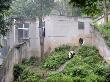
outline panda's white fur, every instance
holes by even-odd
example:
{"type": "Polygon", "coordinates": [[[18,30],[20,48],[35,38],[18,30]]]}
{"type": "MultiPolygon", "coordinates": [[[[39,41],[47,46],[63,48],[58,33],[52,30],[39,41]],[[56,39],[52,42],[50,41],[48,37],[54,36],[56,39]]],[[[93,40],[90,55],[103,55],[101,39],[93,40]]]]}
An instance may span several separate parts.
{"type": "Polygon", "coordinates": [[[69,59],[73,57],[72,56],[76,53],[73,51],[69,51],[68,57],[69,59]]]}

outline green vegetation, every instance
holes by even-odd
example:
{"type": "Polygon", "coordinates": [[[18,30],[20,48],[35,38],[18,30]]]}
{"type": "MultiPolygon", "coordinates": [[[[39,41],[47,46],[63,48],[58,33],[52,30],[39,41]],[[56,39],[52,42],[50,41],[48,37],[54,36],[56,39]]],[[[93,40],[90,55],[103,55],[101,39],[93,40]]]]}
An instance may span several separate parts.
{"type": "Polygon", "coordinates": [[[14,82],[38,82],[40,80],[41,76],[38,75],[38,74],[31,70],[30,69],[28,66],[20,65],[16,65],[14,68],[14,82]]]}
{"type": "Polygon", "coordinates": [[[53,69],[57,69],[59,66],[67,61],[67,57],[68,51],[61,51],[59,52],[53,52],[51,57],[50,55],[50,57],[46,59],[43,65],[44,68],[53,69]]]}
{"type": "Polygon", "coordinates": [[[73,50],[77,47],[72,47],[67,45],[63,45],[63,46],[56,48],[55,49],[50,55],[50,56],[45,59],[43,65],[44,68],[53,69],[57,69],[58,68],[68,60],[68,53],[71,47],[73,50]]]}
{"type": "Polygon", "coordinates": [[[44,68],[53,69],[57,69],[59,66],[67,61],[67,55],[68,57],[67,53],[68,55],[68,51],[70,47],[71,46],[64,46],[57,48],[51,53],[49,57],[46,58],[46,60],[44,60],[43,66],[44,68]]]}
{"type": "Polygon", "coordinates": [[[1,35],[5,36],[9,28],[9,20],[7,16],[9,15],[10,6],[12,2],[12,0],[1,0],[0,3],[0,35],[1,35]]]}
{"type": "Polygon", "coordinates": [[[28,61],[28,59],[24,59],[22,62],[23,65],[29,65],[27,66],[33,65],[37,65],[37,62],[35,57],[31,57],[28,61]]]}
{"type": "MultiPolygon", "coordinates": [[[[56,48],[55,49],[50,55],[50,56],[46,58],[42,64],[43,65],[43,69],[42,66],[36,66],[36,62],[35,58],[25,59],[23,62],[23,64],[15,65],[14,70],[15,82],[109,82],[110,80],[110,69],[109,67],[99,54],[99,52],[95,47],[91,46],[83,46],[78,50],[78,54],[74,56],[75,57],[71,59],[62,72],[58,72],[48,70],[50,69],[56,69],[60,67],[60,66],[68,60],[66,60],[68,49],[69,51],[71,47],[66,45],[63,45],[63,46],[56,48]],[[44,65],[46,64],[47,66],[44,65]],[[51,61],[53,62],[50,62],[51,61]]],[[[75,47],[71,48],[73,49],[77,48],[75,47]]]]}
{"type": "Polygon", "coordinates": [[[41,76],[40,76],[32,70],[31,71],[31,66],[37,66],[37,63],[36,58],[32,57],[29,59],[24,59],[22,62],[22,64],[18,64],[14,66],[14,72],[13,73],[14,77],[14,81],[17,82],[23,82],[21,81],[26,82],[38,82],[38,80],[39,80],[41,76]]]}
{"type": "Polygon", "coordinates": [[[103,2],[102,0],[70,0],[70,3],[74,6],[72,7],[76,7],[76,6],[82,9],[82,12],[87,15],[92,16],[96,16],[98,14],[102,13],[101,7],[102,9],[103,7],[102,1],[103,2]],[[100,7],[99,5],[100,3],[100,7]]]}
{"type": "Polygon", "coordinates": [[[94,17],[98,17],[104,15],[104,22],[107,23],[108,21],[108,15],[109,9],[110,5],[109,7],[110,3],[110,0],[70,0],[70,3],[74,6],[72,7],[77,7],[81,8],[82,12],[86,15],[94,17]]]}
{"type": "Polygon", "coordinates": [[[17,80],[19,77],[23,72],[23,71],[26,67],[24,65],[20,65],[18,64],[14,66],[13,74],[14,76],[14,80],[17,80]]]}
{"type": "Polygon", "coordinates": [[[63,73],[56,73],[58,72],[54,73],[48,76],[48,78],[43,82],[73,82],[73,80],[71,76],[64,75],[63,73]]]}
{"type": "Polygon", "coordinates": [[[109,23],[105,25],[95,25],[95,27],[102,35],[106,41],[106,42],[109,48],[110,46],[110,24],[109,23]]]}
{"type": "MultiPolygon", "coordinates": [[[[82,13],[80,8],[78,7],[74,7],[73,9],[73,6],[69,4],[70,0],[57,0],[56,2],[55,0],[55,5],[53,9],[53,10],[57,10],[58,11],[60,16],[82,16],[82,13]]],[[[53,14],[54,14],[54,13],[53,12],[53,14]]]]}
{"type": "Polygon", "coordinates": [[[107,81],[106,80],[108,72],[110,74],[109,68],[105,62],[100,56],[98,51],[95,47],[87,46],[82,46],[79,50],[78,54],[71,60],[65,68],[63,73],[70,76],[74,77],[74,79],[77,79],[77,82],[95,82],[93,81],[98,82],[106,82],[104,81],[109,82],[107,81]]]}
{"type": "Polygon", "coordinates": [[[11,8],[12,16],[19,18],[30,18],[35,19],[40,16],[41,16],[41,13],[43,16],[48,15],[49,15],[52,9],[54,4],[54,0],[41,0],[43,1],[39,0],[14,0],[12,5],[11,8]]]}

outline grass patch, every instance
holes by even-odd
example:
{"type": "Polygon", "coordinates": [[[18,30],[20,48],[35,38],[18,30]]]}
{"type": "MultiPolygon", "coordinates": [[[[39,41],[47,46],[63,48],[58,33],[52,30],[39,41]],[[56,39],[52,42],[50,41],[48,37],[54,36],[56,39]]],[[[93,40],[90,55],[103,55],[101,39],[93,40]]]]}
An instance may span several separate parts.
{"type": "MultiPolygon", "coordinates": [[[[15,66],[16,70],[15,76],[18,73],[16,82],[110,82],[110,69],[109,67],[103,59],[99,54],[99,52],[95,47],[86,45],[80,48],[77,55],[75,55],[73,59],[71,59],[63,71],[64,72],[51,72],[49,71],[48,75],[44,75],[47,70],[48,72],[47,68],[50,69],[57,69],[61,64],[66,62],[66,56],[68,53],[68,49],[69,51],[70,47],[63,47],[57,48],[53,51],[49,57],[48,56],[44,62],[43,61],[44,68],[41,67],[43,66],[36,67],[32,67],[32,66],[36,66],[34,64],[34,62],[30,64],[28,63],[19,64],[18,66],[15,66]],[[47,64],[46,66],[44,65],[47,64]],[[31,67],[29,66],[31,65],[31,67]]],[[[26,60],[25,62],[29,61],[30,62],[32,61],[26,60]]],[[[32,60],[33,62],[33,59],[32,60]]]]}
{"type": "Polygon", "coordinates": [[[14,77],[14,82],[37,82],[38,81],[40,76],[36,75],[38,74],[36,73],[30,69],[32,65],[33,66],[36,66],[37,62],[37,59],[34,57],[29,58],[31,59],[23,59],[22,64],[16,64],[14,67],[13,73],[14,77]]]}
{"type": "Polygon", "coordinates": [[[48,57],[44,60],[43,67],[49,69],[53,69],[54,70],[58,68],[68,60],[68,54],[71,48],[73,50],[77,47],[73,47],[66,45],[62,45],[64,46],[61,46],[57,48],[55,48],[55,50],[48,56],[50,57],[48,57]]]}
{"type": "MultiPolygon", "coordinates": [[[[70,76],[64,75],[63,73],[59,73],[55,72],[57,73],[50,74],[47,79],[43,80],[42,81],[45,82],[73,82],[73,78],[70,76]]],[[[41,81],[40,81],[40,82],[41,82],[41,81]]]]}
{"type": "Polygon", "coordinates": [[[37,65],[37,61],[38,62],[36,58],[34,57],[29,58],[31,59],[23,59],[22,62],[23,65],[31,66],[32,65],[37,65]]]}
{"type": "Polygon", "coordinates": [[[78,54],[71,60],[65,68],[64,70],[64,74],[74,77],[74,79],[76,79],[78,80],[74,82],[108,82],[107,77],[108,75],[106,74],[110,74],[110,70],[109,66],[105,63],[105,60],[104,62],[102,58],[99,54],[99,52],[95,47],[89,46],[82,46],[79,50],[78,54]],[[79,81],[82,80],[84,81],[79,81]]]}

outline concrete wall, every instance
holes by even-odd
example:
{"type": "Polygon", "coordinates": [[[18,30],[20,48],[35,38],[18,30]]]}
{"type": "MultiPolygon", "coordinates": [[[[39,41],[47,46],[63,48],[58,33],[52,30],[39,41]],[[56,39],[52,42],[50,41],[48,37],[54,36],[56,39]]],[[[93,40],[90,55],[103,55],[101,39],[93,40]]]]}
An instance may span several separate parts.
{"type": "Polygon", "coordinates": [[[110,49],[107,45],[106,42],[99,32],[94,28],[90,25],[92,21],[90,18],[82,17],[83,18],[79,17],[73,17],[57,16],[47,16],[45,19],[46,23],[45,26],[46,30],[45,45],[45,52],[49,51],[50,49],[50,51],[56,47],[61,45],[64,44],[79,45],[79,39],[80,37],[84,39],[85,43],[85,44],[89,44],[94,46],[98,48],[96,49],[99,49],[100,54],[105,60],[110,61],[110,49]],[[86,23],[85,24],[85,29],[83,30],[79,30],[78,27],[78,21],[86,23]]]}
{"type": "Polygon", "coordinates": [[[30,58],[30,55],[28,49],[29,49],[29,45],[27,41],[26,43],[19,44],[14,47],[11,49],[10,50],[6,58],[3,63],[1,68],[0,69],[0,82],[13,82],[13,69],[14,65],[19,63],[23,60],[22,59],[26,58],[30,58]]]}
{"type": "Polygon", "coordinates": [[[97,47],[98,50],[99,48],[100,55],[109,63],[110,63],[110,48],[107,46],[106,42],[98,30],[97,32],[97,29],[96,29],[92,27],[91,26],[92,30],[92,33],[91,44],[97,47]],[[108,61],[109,61],[109,62],[108,62],[108,61]]]}
{"type": "MultiPolygon", "coordinates": [[[[14,40],[14,27],[12,27],[12,28],[7,36],[7,42],[9,43],[6,45],[10,47],[10,51],[9,52],[6,56],[6,60],[5,58],[1,68],[0,69],[0,82],[12,82],[13,80],[13,69],[14,65],[19,63],[23,60],[21,59],[28,58],[29,58],[33,56],[39,58],[41,57],[40,52],[40,46],[39,33],[38,22],[37,22],[34,20],[25,20],[24,22],[27,23],[29,23],[29,37],[28,39],[23,41],[24,42],[19,42],[18,39],[18,31],[16,27],[15,32],[15,43],[14,40]]],[[[16,22],[19,23],[17,22],[22,22],[22,21],[17,20],[16,22]]]]}
{"type": "MultiPolygon", "coordinates": [[[[38,24],[39,26],[38,21],[36,23],[36,20],[29,19],[19,20],[21,19],[16,19],[16,23],[20,23],[25,22],[23,23],[28,23],[29,25],[29,37],[25,40],[24,40],[21,42],[27,41],[29,42],[29,53],[32,57],[33,56],[40,58],[40,44],[39,35],[39,31],[38,24]]],[[[20,43],[18,40],[18,32],[17,27],[15,30],[15,43],[14,40],[14,23],[11,30],[10,28],[10,32],[8,34],[7,38],[8,46],[11,48],[19,43],[20,43]]],[[[16,24],[15,25],[16,28],[16,24]]]]}
{"type": "MultiPolygon", "coordinates": [[[[105,58],[105,59],[110,58],[110,50],[107,46],[105,41],[101,35],[96,29],[92,28],[92,26],[90,24],[92,20],[90,18],[84,17],[80,18],[78,17],[74,17],[56,16],[48,16],[44,18],[45,20],[45,29],[46,33],[45,40],[45,53],[49,53],[50,51],[56,47],[57,47],[63,44],[78,45],[79,45],[79,38],[83,38],[85,42],[85,44],[88,44],[96,46],[98,48],[101,55],[101,56],[105,58]],[[85,24],[85,26],[84,30],[79,30],[78,27],[78,21],[86,23],[85,24]]],[[[40,44],[39,35],[38,20],[37,22],[33,21],[24,21],[30,23],[29,32],[29,38],[28,42],[24,44],[20,44],[14,47],[7,57],[7,59],[3,67],[5,67],[4,68],[0,70],[0,80],[5,80],[0,82],[11,82],[13,79],[13,74],[12,76],[13,71],[13,67],[15,63],[16,64],[22,61],[23,58],[28,58],[32,56],[38,57],[39,58],[41,57],[40,52],[40,44]],[[20,49],[17,49],[18,48],[20,49]],[[2,70],[4,71],[1,71],[2,70]],[[2,77],[3,76],[5,77],[2,77]]],[[[11,30],[12,34],[10,34],[9,43],[10,46],[14,46],[13,43],[13,29],[11,30]]]]}
{"type": "Polygon", "coordinates": [[[34,56],[37,56],[39,59],[41,57],[40,52],[40,45],[39,32],[39,27],[38,29],[39,24],[38,21],[36,22],[32,22],[30,25],[29,29],[29,33],[30,45],[30,51],[31,53],[30,54],[34,56]]]}
{"type": "MultiPolygon", "coordinates": [[[[50,15],[52,16],[48,16],[44,18],[45,24],[45,29],[46,33],[45,40],[45,53],[48,53],[49,52],[56,47],[61,45],[63,44],[67,44],[78,45],[79,41],[79,38],[84,38],[86,44],[87,42],[88,44],[89,39],[88,38],[90,35],[90,29],[91,31],[90,25],[91,19],[88,17],[74,17],[58,16],[54,16],[50,15]],[[79,30],[78,27],[78,21],[86,23],[84,24],[85,26],[84,30],[79,30]]],[[[25,23],[29,23],[30,24],[29,29],[29,36],[30,48],[29,46],[30,53],[29,51],[30,55],[31,55],[35,56],[39,58],[41,57],[40,52],[41,54],[40,48],[41,50],[40,46],[39,31],[39,23],[37,19],[37,21],[33,20],[31,20],[27,19],[29,20],[24,20],[25,23]]],[[[13,35],[14,29],[12,29],[10,37],[11,37],[10,39],[11,41],[10,46],[12,46],[13,40],[14,35],[13,37],[13,35]]],[[[17,22],[20,22],[18,19],[17,22]]],[[[16,37],[17,39],[17,34],[16,37]]]]}
{"type": "Polygon", "coordinates": [[[87,41],[89,41],[88,37],[89,37],[91,33],[90,34],[91,28],[90,24],[91,20],[90,18],[82,17],[83,18],[79,17],[73,17],[57,16],[47,16],[45,19],[45,28],[46,32],[45,43],[45,52],[54,48],[63,44],[66,44],[79,45],[79,38],[84,38],[85,42],[86,43],[90,43],[87,41]],[[78,27],[78,21],[86,23],[85,24],[85,29],[83,30],[79,30],[78,27]]]}

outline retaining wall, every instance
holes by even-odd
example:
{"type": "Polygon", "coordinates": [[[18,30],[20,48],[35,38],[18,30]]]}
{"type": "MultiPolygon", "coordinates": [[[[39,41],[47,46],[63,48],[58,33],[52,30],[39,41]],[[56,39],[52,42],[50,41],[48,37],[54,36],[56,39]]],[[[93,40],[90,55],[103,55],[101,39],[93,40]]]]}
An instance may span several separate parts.
{"type": "Polygon", "coordinates": [[[110,59],[110,49],[107,45],[105,40],[102,36],[100,32],[95,28],[92,26],[91,27],[92,28],[91,32],[92,30],[91,34],[92,32],[91,44],[97,47],[98,50],[99,48],[100,55],[108,62],[110,59]]]}
{"type": "Polygon", "coordinates": [[[22,43],[17,45],[11,49],[10,50],[6,58],[6,60],[5,58],[2,67],[1,65],[0,72],[0,82],[13,82],[13,69],[14,65],[19,63],[23,60],[22,59],[31,57],[30,56],[30,54],[28,54],[28,49],[29,51],[28,45],[29,47],[28,42],[24,42],[22,43]]]}

